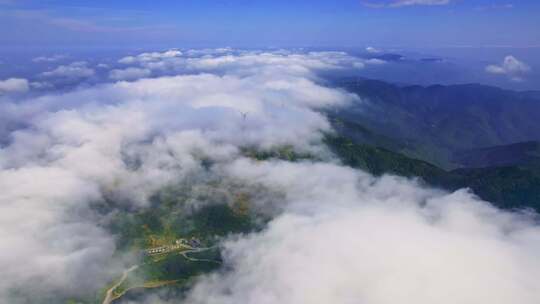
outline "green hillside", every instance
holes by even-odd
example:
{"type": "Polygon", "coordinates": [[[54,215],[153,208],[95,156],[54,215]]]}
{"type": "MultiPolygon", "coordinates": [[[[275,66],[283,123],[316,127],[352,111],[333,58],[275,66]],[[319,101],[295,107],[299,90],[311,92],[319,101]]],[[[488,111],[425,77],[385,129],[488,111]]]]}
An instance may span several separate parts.
{"type": "Polygon", "coordinates": [[[367,145],[354,143],[351,139],[340,136],[326,136],[326,143],[331,149],[345,164],[354,168],[359,168],[376,175],[387,173],[408,177],[419,177],[427,184],[449,190],[456,190],[460,188],[469,188],[482,199],[489,201],[502,208],[510,209],[517,208],[531,208],[540,213],[540,167],[536,166],[522,167],[518,166],[500,167],[494,167],[479,169],[462,169],[451,171],[447,171],[421,160],[414,159],[388,150],[367,145]]]}

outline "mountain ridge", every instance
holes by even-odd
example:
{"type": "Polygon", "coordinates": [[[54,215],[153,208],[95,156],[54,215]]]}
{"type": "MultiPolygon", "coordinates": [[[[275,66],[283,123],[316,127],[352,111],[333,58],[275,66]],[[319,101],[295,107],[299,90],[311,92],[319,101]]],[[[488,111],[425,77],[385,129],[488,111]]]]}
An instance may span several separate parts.
{"type": "Polygon", "coordinates": [[[332,112],[333,116],[342,120],[366,126],[372,131],[383,136],[394,138],[399,141],[422,147],[423,152],[421,158],[447,169],[459,168],[459,164],[453,163],[453,154],[460,151],[513,143],[540,140],[540,103],[540,99],[535,97],[536,93],[530,91],[520,92],[489,86],[474,84],[420,86],[416,85],[400,86],[378,80],[361,79],[342,81],[338,85],[342,88],[359,96],[362,101],[332,112]]]}

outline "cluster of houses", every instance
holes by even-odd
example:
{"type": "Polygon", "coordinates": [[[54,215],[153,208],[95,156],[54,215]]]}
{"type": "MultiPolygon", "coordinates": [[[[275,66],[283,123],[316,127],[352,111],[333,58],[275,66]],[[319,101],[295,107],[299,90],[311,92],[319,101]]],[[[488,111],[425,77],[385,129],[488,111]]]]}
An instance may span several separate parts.
{"type": "Polygon", "coordinates": [[[151,248],[146,250],[146,253],[150,255],[161,254],[166,253],[183,248],[191,249],[194,248],[198,248],[202,245],[199,239],[192,237],[194,238],[188,239],[190,240],[184,239],[180,239],[176,240],[174,245],[157,247],[155,248],[151,248]]]}
{"type": "Polygon", "coordinates": [[[146,253],[151,255],[153,254],[157,254],[169,252],[170,251],[175,249],[173,248],[169,248],[174,246],[163,246],[161,247],[152,248],[147,250],[146,249],[146,253]]]}

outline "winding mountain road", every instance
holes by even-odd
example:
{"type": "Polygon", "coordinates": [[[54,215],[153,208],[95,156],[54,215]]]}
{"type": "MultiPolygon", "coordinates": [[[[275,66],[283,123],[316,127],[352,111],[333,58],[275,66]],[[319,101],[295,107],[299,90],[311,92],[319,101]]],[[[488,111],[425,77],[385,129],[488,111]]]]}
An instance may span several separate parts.
{"type": "Polygon", "coordinates": [[[111,304],[113,300],[114,300],[113,295],[114,290],[122,284],[127,278],[130,272],[134,271],[135,270],[139,267],[139,265],[135,265],[124,271],[119,281],[112,286],[112,287],[107,290],[106,295],[102,303],[103,304],[111,304]]]}
{"type": "MultiPolygon", "coordinates": [[[[102,304],[111,304],[115,300],[114,296],[114,292],[128,277],[129,273],[137,269],[141,265],[135,265],[124,271],[120,279],[112,286],[106,291],[104,300],[103,300],[102,304]]],[[[186,250],[179,253],[181,255],[186,259],[190,261],[199,262],[211,262],[220,264],[220,262],[218,261],[206,259],[199,259],[187,256],[188,253],[196,253],[205,251],[216,248],[215,246],[211,246],[213,247],[195,248],[192,247],[188,250],[186,250]]]]}

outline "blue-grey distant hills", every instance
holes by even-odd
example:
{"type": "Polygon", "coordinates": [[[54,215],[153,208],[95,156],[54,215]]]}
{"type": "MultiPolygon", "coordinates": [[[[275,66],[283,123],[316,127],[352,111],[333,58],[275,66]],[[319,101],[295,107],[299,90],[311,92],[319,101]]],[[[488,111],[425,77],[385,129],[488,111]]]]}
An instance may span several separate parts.
{"type": "Polygon", "coordinates": [[[461,162],[455,162],[455,154],[461,151],[523,142],[540,141],[540,91],[517,92],[479,84],[418,86],[400,86],[376,80],[360,79],[346,79],[338,82],[339,86],[360,96],[362,101],[330,114],[341,122],[343,131],[350,132],[346,130],[353,124],[357,128],[364,128],[373,134],[377,134],[379,139],[386,138],[386,142],[392,142],[393,150],[415,157],[423,159],[448,169],[462,167],[461,162]]]}
{"type": "Polygon", "coordinates": [[[480,168],[498,166],[510,166],[514,165],[527,166],[540,164],[540,141],[530,141],[506,145],[459,151],[453,154],[453,162],[460,165],[461,167],[474,168],[480,168]]]}
{"type": "Polygon", "coordinates": [[[326,112],[337,133],[327,135],[326,142],[332,151],[337,154],[346,165],[363,169],[376,175],[388,173],[409,177],[418,177],[428,184],[450,190],[468,187],[477,195],[503,208],[533,208],[540,213],[540,92],[515,92],[482,85],[420,86],[400,86],[374,80],[356,79],[339,82],[342,87],[361,96],[362,101],[340,110],[326,112]]]}

